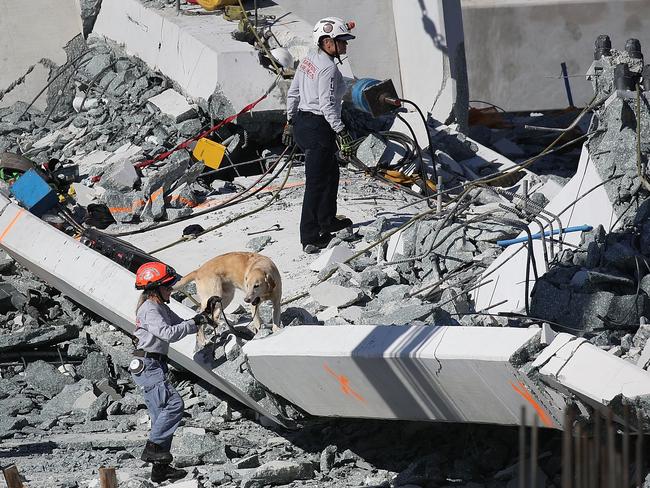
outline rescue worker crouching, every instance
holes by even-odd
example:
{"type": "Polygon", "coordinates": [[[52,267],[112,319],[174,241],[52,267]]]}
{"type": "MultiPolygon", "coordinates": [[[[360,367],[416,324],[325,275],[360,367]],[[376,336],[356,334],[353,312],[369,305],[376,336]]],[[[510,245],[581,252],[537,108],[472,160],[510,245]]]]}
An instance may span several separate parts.
{"type": "Polygon", "coordinates": [[[326,247],[332,238],[332,234],[352,225],[352,221],[347,218],[337,219],[337,196],[339,181],[339,167],[335,157],[338,144],[342,156],[346,158],[352,155],[352,139],[341,119],[342,99],[346,89],[343,77],[336,64],[347,50],[347,41],[356,38],[351,33],[354,23],[346,23],[335,17],[329,17],[320,20],[314,27],[313,38],[316,49],[310,52],[299,65],[287,95],[287,122],[283,135],[283,143],[290,147],[294,142],[305,152],[305,187],[300,226],[300,237],[304,253],[315,253],[326,247]]]}
{"type": "Polygon", "coordinates": [[[144,398],[151,420],[151,429],[148,440],[141,457],[143,461],[152,463],[151,481],[158,483],[166,480],[179,479],[187,475],[186,471],[170,467],[173,458],[170,452],[173,435],[180,424],[184,410],[184,403],[177,391],[166,379],[168,370],[167,359],[169,344],[180,340],[187,335],[196,333],[201,325],[207,324],[208,320],[204,315],[200,314],[189,320],[182,320],[168,306],[173,286],[180,278],[172,268],[160,262],[150,262],[144,264],[137,270],[135,288],[142,291],[136,310],[136,326],[134,334],[138,341],[134,356],[129,368],[135,383],[143,390],[144,398]]]}

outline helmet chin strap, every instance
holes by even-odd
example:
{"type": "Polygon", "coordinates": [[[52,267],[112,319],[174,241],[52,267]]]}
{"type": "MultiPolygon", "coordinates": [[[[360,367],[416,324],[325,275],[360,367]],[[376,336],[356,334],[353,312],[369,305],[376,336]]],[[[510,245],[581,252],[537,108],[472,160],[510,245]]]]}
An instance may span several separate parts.
{"type": "Polygon", "coordinates": [[[339,65],[342,65],[342,62],[339,51],[338,50],[338,44],[335,38],[332,38],[335,48],[335,57],[338,61],[339,65]]]}

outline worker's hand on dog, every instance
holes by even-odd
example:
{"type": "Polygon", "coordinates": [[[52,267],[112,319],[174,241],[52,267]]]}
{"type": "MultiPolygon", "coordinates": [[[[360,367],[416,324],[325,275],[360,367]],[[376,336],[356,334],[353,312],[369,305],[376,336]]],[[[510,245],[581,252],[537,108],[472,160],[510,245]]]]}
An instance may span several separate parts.
{"type": "Polygon", "coordinates": [[[353,144],[354,142],[352,138],[347,129],[344,129],[337,134],[337,144],[339,148],[341,156],[344,158],[351,158],[354,154],[353,144]]]}
{"type": "Polygon", "coordinates": [[[290,147],[294,145],[293,126],[290,121],[285,124],[285,126],[282,135],[282,142],[284,146],[290,147]]]}
{"type": "Polygon", "coordinates": [[[210,322],[209,318],[203,313],[201,313],[192,318],[196,326],[200,327],[201,326],[209,324],[210,322]]]}

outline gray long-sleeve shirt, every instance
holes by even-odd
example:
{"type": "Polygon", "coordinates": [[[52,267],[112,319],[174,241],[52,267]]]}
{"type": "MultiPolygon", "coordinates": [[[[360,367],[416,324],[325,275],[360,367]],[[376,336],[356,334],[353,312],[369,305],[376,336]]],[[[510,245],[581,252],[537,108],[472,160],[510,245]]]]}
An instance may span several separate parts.
{"type": "Polygon", "coordinates": [[[332,57],[320,49],[310,52],[302,61],[297,70],[287,95],[287,117],[290,121],[299,110],[313,113],[319,115],[323,115],[334,131],[338,133],[345,128],[341,118],[342,101],[346,88],[342,75],[332,57]]]}
{"type": "Polygon", "coordinates": [[[136,327],[134,334],[138,340],[138,348],[148,352],[163,354],[168,355],[169,343],[179,341],[187,335],[192,334],[197,332],[198,328],[192,319],[184,321],[177,315],[165,304],[158,304],[151,300],[146,300],[140,307],[137,312],[136,319],[136,327]]]}

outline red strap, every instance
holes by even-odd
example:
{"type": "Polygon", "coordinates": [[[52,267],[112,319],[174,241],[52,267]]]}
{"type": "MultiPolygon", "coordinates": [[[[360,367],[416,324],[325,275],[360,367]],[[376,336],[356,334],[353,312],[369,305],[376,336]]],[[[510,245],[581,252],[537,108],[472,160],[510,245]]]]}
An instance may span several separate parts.
{"type": "Polygon", "coordinates": [[[255,101],[245,106],[240,112],[225,119],[214,126],[199,134],[181,143],[177,146],[170,150],[157,155],[154,158],[138,162],[134,166],[138,168],[144,168],[154,163],[165,159],[178,150],[186,148],[190,143],[203,137],[217,130],[226,124],[229,123],[241,115],[251,110],[259,103],[267,97],[269,93],[265,93],[264,95],[255,101]]]}

